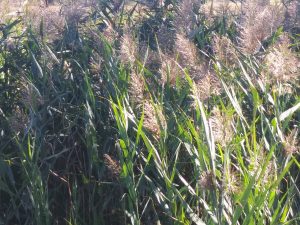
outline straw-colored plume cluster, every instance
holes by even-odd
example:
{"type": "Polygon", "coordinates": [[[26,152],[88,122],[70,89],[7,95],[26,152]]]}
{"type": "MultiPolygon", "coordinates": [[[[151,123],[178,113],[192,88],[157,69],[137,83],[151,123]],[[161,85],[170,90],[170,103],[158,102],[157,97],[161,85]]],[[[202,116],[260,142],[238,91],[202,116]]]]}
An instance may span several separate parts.
{"type": "Polygon", "coordinates": [[[213,40],[213,49],[216,59],[227,67],[229,66],[233,66],[236,64],[237,60],[238,53],[237,52],[235,49],[234,45],[231,40],[227,37],[225,36],[215,35],[214,39],[213,40]]]}
{"type": "Polygon", "coordinates": [[[104,31],[102,33],[103,35],[110,44],[114,44],[113,43],[117,37],[117,33],[116,31],[110,23],[108,23],[106,29],[104,29],[104,31]]]}
{"type": "Polygon", "coordinates": [[[224,181],[225,187],[225,191],[230,194],[233,194],[239,192],[241,189],[241,184],[240,175],[237,171],[232,168],[228,170],[227,171],[225,174],[224,181]]]}
{"type": "Polygon", "coordinates": [[[166,129],[167,123],[166,125],[166,120],[163,113],[161,108],[157,105],[154,105],[150,100],[146,100],[144,104],[144,128],[149,131],[158,139],[159,139],[161,134],[164,129],[166,129]]]}
{"type": "Polygon", "coordinates": [[[8,120],[11,130],[17,134],[24,132],[27,127],[29,123],[29,119],[28,115],[23,112],[18,106],[14,111],[14,115],[8,118],[8,120]]]}
{"type": "Polygon", "coordinates": [[[138,106],[143,103],[144,98],[144,94],[145,88],[144,81],[141,74],[137,73],[135,72],[137,71],[132,70],[131,72],[129,88],[129,93],[132,100],[135,105],[138,106]]]}
{"type": "Polygon", "coordinates": [[[207,99],[213,95],[220,95],[221,91],[222,91],[222,87],[219,79],[213,70],[209,69],[207,69],[206,73],[203,74],[203,76],[195,81],[195,88],[194,92],[199,99],[203,101],[207,100],[207,99]]]}
{"type": "Polygon", "coordinates": [[[209,122],[211,126],[215,142],[220,144],[223,147],[228,145],[232,140],[234,133],[233,129],[231,124],[233,120],[232,116],[227,115],[219,110],[218,108],[214,108],[209,119],[209,122]]]}
{"type": "Polygon", "coordinates": [[[183,32],[189,36],[192,36],[197,22],[197,18],[195,12],[196,11],[198,11],[200,7],[200,0],[183,0],[179,6],[179,10],[178,11],[175,19],[175,23],[179,32],[183,32]]]}
{"type": "Polygon", "coordinates": [[[265,56],[264,63],[266,66],[263,72],[264,79],[267,81],[276,82],[276,81],[283,82],[289,82],[294,81],[299,78],[300,72],[300,58],[295,55],[289,48],[290,43],[289,39],[287,35],[282,35],[279,39],[278,43],[273,46],[268,54],[265,56]]]}
{"type": "Polygon", "coordinates": [[[201,7],[201,1],[195,0],[184,0],[179,7],[178,14],[179,16],[176,18],[175,23],[178,27],[175,42],[175,49],[176,57],[177,61],[182,68],[187,68],[190,76],[195,81],[197,90],[195,90],[197,95],[201,100],[205,100],[211,96],[211,94],[219,94],[220,88],[220,84],[218,79],[212,70],[210,63],[204,57],[200,57],[200,53],[197,47],[193,41],[194,33],[197,26],[198,13],[201,7]]]}
{"type": "Polygon", "coordinates": [[[44,7],[33,5],[29,5],[27,9],[26,18],[27,20],[38,33],[44,38],[44,37],[50,40],[54,40],[60,37],[62,37],[63,29],[65,25],[65,22],[64,17],[60,12],[60,6],[54,6],[44,7]]]}
{"type": "Polygon", "coordinates": [[[25,107],[28,108],[35,108],[43,104],[44,104],[44,100],[40,93],[33,84],[29,84],[25,83],[23,84],[22,97],[22,101],[25,107]]]}
{"type": "MultiPolygon", "coordinates": [[[[145,82],[143,76],[139,71],[134,65],[130,70],[129,95],[135,109],[139,111],[141,110],[140,107],[143,106],[144,114],[144,128],[150,132],[158,139],[160,139],[161,129],[166,127],[166,122],[163,114],[160,108],[150,101],[145,94],[145,82]]],[[[121,46],[120,55],[122,63],[129,65],[133,65],[138,57],[147,65],[151,67],[151,64],[157,63],[157,54],[156,54],[146,46],[141,46],[140,53],[143,52],[146,54],[138,56],[138,52],[135,43],[130,35],[127,34],[123,37],[121,46]]]]}
{"type": "Polygon", "coordinates": [[[212,22],[214,18],[220,17],[223,16],[237,15],[240,13],[241,9],[241,3],[237,1],[235,2],[228,0],[220,0],[218,1],[208,1],[202,5],[200,9],[201,11],[210,22],[212,22]]]}
{"type": "Polygon", "coordinates": [[[133,36],[128,32],[126,32],[123,36],[121,40],[120,55],[120,59],[123,64],[132,65],[134,65],[137,55],[137,48],[135,40],[133,36]]]}
{"type": "Polygon", "coordinates": [[[104,158],[104,162],[106,166],[108,172],[108,176],[114,180],[119,178],[121,172],[121,168],[120,164],[117,160],[113,158],[109,155],[108,154],[104,154],[103,156],[104,158]]]}
{"type": "MultiPolygon", "coordinates": [[[[140,106],[144,105],[143,106],[144,114],[144,128],[150,132],[158,139],[160,138],[161,132],[166,126],[166,122],[163,114],[159,106],[152,103],[150,99],[145,95],[145,82],[142,74],[140,70],[136,65],[137,60],[139,60],[150,70],[154,70],[151,72],[156,72],[160,66],[160,62],[158,53],[152,50],[144,43],[140,43],[140,46],[137,45],[135,40],[133,36],[127,31],[123,36],[121,41],[120,54],[120,59],[123,64],[130,66],[130,73],[129,92],[130,98],[133,103],[136,110],[140,111],[140,106]]],[[[150,82],[147,84],[151,86],[150,82]]]]}
{"type": "MultiPolygon", "coordinates": [[[[196,83],[198,89],[202,100],[209,98],[210,94],[218,94],[220,90],[220,85],[217,78],[212,71],[211,66],[206,59],[202,58],[198,49],[194,42],[194,32],[197,27],[197,16],[199,12],[201,4],[201,0],[183,0],[177,9],[173,25],[163,22],[155,33],[157,42],[158,50],[150,49],[148,44],[142,41],[140,42],[135,40],[135,39],[129,32],[125,31],[121,40],[120,55],[121,63],[129,65],[134,65],[139,60],[150,71],[157,76],[158,73],[159,83],[164,84],[168,81],[171,86],[176,86],[176,79],[185,80],[185,72],[187,72],[196,83]],[[209,66],[204,65],[209,64],[209,66]]],[[[221,45],[217,47],[221,48],[227,44],[225,53],[218,50],[219,55],[225,54],[222,59],[233,52],[231,44],[224,42],[230,40],[224,38],[224,40],[220,38],[219,45],[221,45]]],[[[141,82],[136,82],[130,86],[134,87],[131,93],[132,96],[142,96],[136,84],[141,82]],[[135,89],[136,94],[133,93],[135,89]]],[[[134,74],[132,81],[137,80],[134,74]]]]}
{"type": "Polygon", "coordinates": [[[176,36],[176,41],[175,45],[176,47],[176,51],[178,55],[178,61],[181,66],[188,69],[191,76],[194,78],[201,75],[197,73],[199,73],[201,69],[200,67],[199,54],[197,49],[194,43],[187,38],[184,34],[180,33],[179,32],[176,36]]]}
{"type": "Polygon", "coordinates": [[[95,52],[91,58],[90,57],[89,66],[89,70],[92,75],[96,75],[99,76],[102,69],[103,58],[102,58],[100,54],[95,52]]]}
{"type": "Polygon", "coordinates": [[[295,154],[299,152],[300,148],[299,138],[299,134],[298,129],[293,129],[285,138],[284,143],[283,141],[284,152],[287,156],[295,154]]]}
{"type": "Polygon", "coordinates": [[[214,175],[213,175],[212,171],[206,171],[202,173],[199,180],[200,187],[205,190],[212,190],[216,188],[216,184],[214,175]]]}
{"type": "Polygon", "coordinates": [[[242,26],[241,31],[241,40],[242,38],[241,44],[243,49],[245,53],[251,54],[257,52],[261,47],[262,42],[272,35],[273,31],[274,33],[282,23],[284,19],[284,9],[282,4],[278,3],[274,4],[268,3],[268,1],[252,0],[247,0],[243,5],[243,15],[241,25],[242,26]]]}
{"type": "Polygon", "coordinates": [[[276,179],[277,173],[275,165],[274,159],[269,159],[271,160],[267,161],[267,154],[262,148],[258,146],[257,149],[258,147],[257,151],[260,153],[254,155],[250,158],[249,165],[249,171],[250,175],[254,176],[257,180],[260,178],[260,183],[259,181],[258,185],[263,188],[269,183],[273,181],[276,179]],[[262,165],[264,165],[264,163],[266,167],[264,171],[262,171],[262,165]]]}

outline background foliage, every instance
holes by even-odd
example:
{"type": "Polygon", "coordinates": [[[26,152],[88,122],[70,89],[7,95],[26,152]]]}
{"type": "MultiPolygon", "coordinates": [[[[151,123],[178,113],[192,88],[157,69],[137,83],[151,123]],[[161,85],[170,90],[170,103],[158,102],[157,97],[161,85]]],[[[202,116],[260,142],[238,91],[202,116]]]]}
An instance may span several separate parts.
{"type": "Polygon", "coordinates": [[[299,142],[300,101],[299,94],[300,61],[299,56],[299,3],[295,1],[199,1],[195,0],[139,2],[99,1],[49,3],[48,7],[32,2],[24,3],[17,13],[3,13],[0,30],[0,224],[245,224],[299,224],[300,179],[299,142]]]}

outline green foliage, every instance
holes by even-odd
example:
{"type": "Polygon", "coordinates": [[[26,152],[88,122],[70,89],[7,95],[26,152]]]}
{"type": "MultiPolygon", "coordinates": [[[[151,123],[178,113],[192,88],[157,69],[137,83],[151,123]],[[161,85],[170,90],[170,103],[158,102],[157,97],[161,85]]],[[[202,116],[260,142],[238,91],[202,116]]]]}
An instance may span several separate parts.
{"type": "MultiPolygon", "coordinates": [[[[90,21],[78,25],[78,42],[68,43],[65,37],[48,43],[28,25],[21,35],[23,25],[19,19],[6,23],[0,43],[0,224],[195,224],[199,225],[208,224],[299,224],[300,208],[299,176],[300,166],[299,158],[298,131],[300,116],[299,86],[297,82],[290,84],[291,91],[281,94],[282,82],[271,83],[259,78],[263,67],[257,63],[257,58],[240,53],[233,66],[224,65],[206,47],[212,45],[212,39],[216,33],[234,39],[238,34],[235,25],[228,24],[225,17],[208,26],[205,18],[201,18],[193,40],[210,61],[221,87],[221,93],[202,100],[197,91],[197,82],[186,67],[179,71],[184,75],[171,84],[169,77],[164,84],[158,75],[147,67],[147,59],[135,57],[135,62],[130,65],[123,63],[118,54],[122,40],[107,40],[100,29],[94,29],[94,21],[112,21],[118,36],[124,31],[122,18],[126,18],[125,8],[114,15],[108,2],[100,2],[90,21]],[[137,84],[145,87],[142,94],[144,99],[139,102],[132,84],[138,78],[137,84]]],[[[174,12],[163,8],[144,21],[144,26],[136,26],[142,35],[162,24],[166,16],[171,20],[174,12]]],[[[151,34],[153,50],[148,42],[147,51],[160,51],[155,31],[151,34]]],[[[268,40],[268,45],[274,44],[282,31],[280,27],[268,40]]]]}

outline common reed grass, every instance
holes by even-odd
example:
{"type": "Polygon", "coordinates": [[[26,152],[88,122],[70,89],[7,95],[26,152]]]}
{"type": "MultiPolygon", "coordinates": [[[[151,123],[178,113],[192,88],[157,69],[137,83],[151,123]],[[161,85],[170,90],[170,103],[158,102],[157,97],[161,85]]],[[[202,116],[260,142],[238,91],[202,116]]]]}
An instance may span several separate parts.
{"type": "Polygon", "coordinates": [[[300,117],[299,88],[299,38],[295,0],[286,5],[276,1],[209,1],[191,0],[167,1],[139,2],[141,1],[92,1],[65,1],[42,7],[32,0],[25,14],[1,19],[0,30],[0,224],[135,224],[195,224],[200,225],[299,224],[299,193],[299,121],[300,117]]]}

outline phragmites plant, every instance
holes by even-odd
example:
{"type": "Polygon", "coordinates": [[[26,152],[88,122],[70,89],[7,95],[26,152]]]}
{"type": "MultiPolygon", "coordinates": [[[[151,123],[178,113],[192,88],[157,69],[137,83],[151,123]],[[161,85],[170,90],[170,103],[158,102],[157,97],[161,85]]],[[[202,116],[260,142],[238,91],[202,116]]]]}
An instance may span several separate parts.
{"type": "Polygon", "coordinates": [[[157,105],[154,105],[150,100],[146,100],[144,103],[144,125],[143,123],[144,128],[150,132],[156,139],[160,139],[162,132],[166,129],[167,123],[166,125],[166,120],[161,108],[157,105]]]}
{"type": "Polygon", "coordinates": [[[108,176],[113,180],[118,179],[120,175],[121,171],[120,163],[115,159],[113,159],[110,155],[106,154],[103,155],[104,159],[104,162],[108,171],[108,176]]]}
{"type": "Polygon", "coordinates": [[[109,23],[105,26],[107,26],[103,31],[102,33],[106,40],[111,44],[113,44],[117,37],[117,33],[115,29],[113,27],[111,23],[109,23]]]}
{"type": "Polygon", "coordinates": [[[39,91],[33,84],[29,83],[25,84],[23,84],[22,97],[22,102],[26,108],[31,109],[29,108],[35,109],[43,104],[44,104],[44,100],[39,91]]]}
{"type": "Polygon", "coordinates": [[[221,83],[215,72],[213,71],[208,67],[201,77],[198,77],[195,81],[195,85],[193,91],[194,95],[198,97],[200,100],[205,101],[211,97],[213,95],[220,95],[222,91],[221,83]]]}
{"type": "Polygon", "coordinates": [[[201,1],[199,0],[183,0],[179,5],[177,13],[175,20],[175,23],[180,32],[182,32],[191,37],[195,34],[194,33],[197,23],[197,16],[199,12],[201,1]]]}
{"type": "Polygon", "coordinates": [[[178,62],[183,68],[187,68],[192,78],[196,78],[196,77],[200,76],[201,67],[198,50],[193,42],[188,39],[184,34],[180,33],[179,32],[176,36],[176,40],[175,44],[176,52],[178,55],[178,62]]]}
{"type": "Polygon", "coordinates": [[[215,142],[219,144],[223,147],[227,146],[231,142],[234,135],[234,131],[232,127],[233,118],[232,117],[221,112],[219,108],[214,108],[211,113],[211,115],[209,119],[209,123],[211,127],[215,142]]]}
{"type": "Polygon", "coordinates": [[[300,109],[300,47],[299,1],[293,0],[122,0],[49,0],[47,6],[36,0],[23,1],[28,10],[14,13],[21,6],[17,0],[2,0],[0,4],[0,49],[0,224],[85,225],[112,224],[117,225],[176,224],[197,225],[300,224],[300,148],[299,143],[300,109]]]}
{"type": "Polygon", "coordinates": [[[8,118],[9,125],[11,130],[12,131],[17,134],[19,134],[24,133],[27,128],[28,128],[29,122],[30,122],[29,117],[20,107],[16,107],[14,110],[14,114],[8,118]]]}
{"type": "Polygon", "coordinates": [[[80,4],[76,3],[74,3],[69,6],[64,7],[62,10],[66,23],[65,25],[66,27],[64,37],[65,42],[69,48],[78,48],[76,47],[80,46],[79,27],[80,22],[86,15],[88,9],[87,9],[80,4]]]}
{"type": "Polygon", "coordinates": [[[212,46],[216,59],[227,67],[234,66],[237,64],[238,54],[238,53],[235,48],[233,43],[232,42],[229,38],[225,36],[215,35],[212,46]]]}
{"type": "Polygon", "coordinates": [[[299,152],[300,148],[299,139],[299,133],[298,129],[294,128],[284,139],[283,145],[284,153],[287,156],[293,155],[299,152]]]}
{"type": "Polygon", "coordinates": [[[140,74],[133,70],[132,70],[130,78],[129,89],[130,98],[135,105],[140,107],[143,102],[144,98],[145,86],[143,78],[140,74]]]}
{"type": "Polygon", "coordinates": [[[249,173],[258,181],[257,186],[263,190],[268,185],[275,179],[278,177],[276,165],[274,158],[267,160],[267,152],[260,147],[258,146],[257,148],[259,152],[259,155],[256,155],[250,156],[249,161],[249,173]],[[260,166],[264,164],[264,167],[260,166]]]}
{"type": "Polygon", "coordinates": [[[101,72],[103,64],[103,58],[99,53],[95,52],[91,57],[89,63],[89,70],[91,74],[95,76],[99,76],[101,72]]]}
{"type": "Polygon", "coordinates": [[[262,46],[262,42],[271,36],[278,28],[282,23],[284,19],[284,13],[285,13],[283,5],[279,3],[271,3],[267,1],[263,1],[255,0],[256,1],[248,0],[243,5],[243,11],[241,25],[241,47],[245,53],[252,54],[258,52],[262,46]]]}
{"type": "Polygon", "coordinates": [[[120,59],[123,64],[132,65],[134,65],[137,55],[138,51],[135,39],[134,38],[131,33],[125,31],[125,32],[121,40],[120,53],[120,59]]]}
{"type": "Polygon", "coordinates": [[[63,33],[64,29],[65,23],[64,15],[61,12],[61,7],[52,5],[48,7],[40,6],[38,6],[34,4],[29,4],[26,6],[25,17],[27,21],[27,22],[31,24],[33,29],[38,33],[42,39],[52,41],[56,39],[62,38],[63,33]]]}
{"type": "Polygon", "coordinates": [[[220,17],[225,16],[226,18],[240,14],[241,8],[242,3],[238,1],[233,2],[233,1],[226,0],[222,0],[220,1],[207,1],[206,3],[202,4],[200,9],[201,11],[201,13],[203,13],[208,22],[213,23],[214,19],[220,17]]]}
{"type": "Polygon", "coordinates": [[[290,43],[289,39],[286,34],[282,34],[279,38],[278,42],[274,45],[264,59],[265,70],[263,74],[264,78],[265,79],[272,82],[276,82],[277,81],[285,83],[286,82],[291,82],[295,81],[299,79],[300,69],[300,58],[292,52],[290,48],[289,49],[290,43]]]}
{"type": "Polygon", "coordinates": [[[201,175],[199,181],[198,181],[201,188],[205,190],[212,190],[216,188],[216,177],[215,179],[214,175],[212,171],[203,171],[201,175]]]}
{"type": "Polygon", "coordinates": [[[225,192],[229,194],[234,194],[238,193],[241,189],[241,183],[240,176],[241,176],[238,171],[237,172],[234,168],[230,168],[232,169],[229,169],[225,172],[224,183],[225,192]]]}
{"type": "Polygon", "coordinates": [[[163,54],[162,57],[162,63],[159,73],[160,71],[161,77],[161,82],[164,86],[167,82],[170,86],[174,87],[176,84],[176,80],[177,78],[182,79],[184,78],[184,70],[174,58],[163,54]]]}

